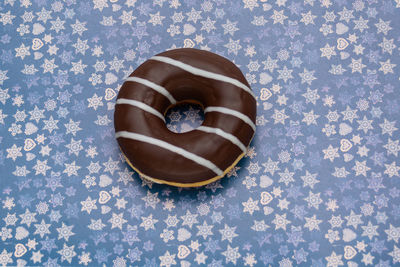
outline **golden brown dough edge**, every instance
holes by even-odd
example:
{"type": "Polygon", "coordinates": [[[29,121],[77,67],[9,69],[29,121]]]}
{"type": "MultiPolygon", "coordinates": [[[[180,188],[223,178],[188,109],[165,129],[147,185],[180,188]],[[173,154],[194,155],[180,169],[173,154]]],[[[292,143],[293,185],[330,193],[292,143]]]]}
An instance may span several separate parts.
{"type": "MultiPolygon", "coordinates": [[[[144,174],[135,167],[133,165],[125,155],[120,147],[121,152],[129,166],[134,170],[142,177],[152,182],[159,184],[166,184],[171,186],[180,187],[200,187],[214,182],[222,178],[244,157],[246,153],[244,152],[241,154],[239,156],[223,173],[222,175],[216,176],[210,179],[199,182],[191,183],[183,183],[167,181],[162,179],[158,178],[151,177],[144,174]]],[[[249,143],[249,146],[254,137],[255,133],[254,133],[249,143]]]]}

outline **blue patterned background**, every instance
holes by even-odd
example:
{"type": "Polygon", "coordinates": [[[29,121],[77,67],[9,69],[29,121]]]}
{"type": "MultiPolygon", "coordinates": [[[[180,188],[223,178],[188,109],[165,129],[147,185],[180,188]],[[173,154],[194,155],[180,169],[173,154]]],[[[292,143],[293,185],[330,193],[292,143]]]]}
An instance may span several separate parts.
{"type": "MultiPolygon", "coordinates": [[[[207,1],[185,0],[98,0],[88,1],[66,0],[1,0],[0,8],[0,265],[56,266],[60,265],[123,266],[221,265],[256,266],[311,266],[390,266],[400,264],[400,183],[399,138],[400,88],[399,73],[400,19],[400,0],[313,0],[295,1],[279,0],[207,1]],[[222,180],[199,189],[180,189],[143,182],[123,160],[114,137],[113,112],[116,95],[125,77],[152,55],[174,47],[193,47],[212,51],[230,59],[240,67],[258,98],[257,133],[245,158],[222,180]]],[[[177,131],[188,130],[201,121],[202,113],[190,106],[172,111],[168,117],[169,127],[177,131]]]]}

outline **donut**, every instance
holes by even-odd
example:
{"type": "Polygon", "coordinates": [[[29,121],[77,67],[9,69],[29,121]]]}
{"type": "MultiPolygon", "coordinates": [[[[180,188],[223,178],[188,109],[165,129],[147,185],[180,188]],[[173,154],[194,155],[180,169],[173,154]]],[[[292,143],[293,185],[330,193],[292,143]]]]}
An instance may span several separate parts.
{"type": "Polygon", "coordinates": [[[152,57],[139,66],[124,82],[119,91],[116,102],[114,116],[115,135],[119,146],[127,162],[141,177],[156,183],[160,183],[180,187],[194,187],[206,185],[221,178],[231,170],[245,154],[256,130],[255,122],[256,116],[256,98],[242,73],[238,67],[226,58],[207,51],[189,48],[181,48],[167,51],[152,57]],[[199,127],[191,131],[183,133],[175,133],[166,128],[165,115],[169,108],[184,102],[200,104],[204,111],[204,121],[199,127]]]}

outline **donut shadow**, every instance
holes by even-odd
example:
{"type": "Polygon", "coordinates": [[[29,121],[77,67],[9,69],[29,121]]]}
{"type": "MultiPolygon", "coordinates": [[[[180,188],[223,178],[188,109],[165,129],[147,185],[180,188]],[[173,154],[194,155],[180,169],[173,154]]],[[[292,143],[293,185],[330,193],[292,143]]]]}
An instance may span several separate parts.
{"type": "MultiPolygon", "coordinates": [[[[133,186],[136,193],[141,199],[149,194],[156,195],[161,204],[172,201],[177,206],[184,210],[194,208],[203,203],[208,203],[212,205],[212,201],[219,195],[223,197],[227,195],[230,196],[240,191],[242,181],[244,177],[241,174],[244,168],[248,165],[249,157],[243,157],[233,168],[234,175],[230,171],[223,177],[216,181],[206,185],[198,187],[177,187],[165,184],[159,184],[145,179],[137,172],[133,169],[120,152],[122,161],[130,171],[135,172],[132,176],[133,180],[126,186],[130,187],[133,186]]],[[[192,130],[200,126],[204,119],[204,112],[201,106],[194,103],[183,103],[169,109],[166,114],[166,122],[169,129],[175,132],[183,132],[192,130]]],[[[254,137],[250,145],[254,145],[254,137]]]]}
{"type": "Polygon", "coordinates": [[[149,194],[156,195],[161,204],[172,200],[175,205],[182,204],[181,208],[185,209],[193,207],[201,203],[211,203],[213,199],[219,195],[223,196],[227,195],[232,197],[232,194],[238,193],[241,188],[241,184],[243,180],[243,175],[240,174],[251,159],[248,157],[243,157],[234,168],[234,172],[230,172],[220,179],[216,181],[206,185],[198,187],[177,187],[165,184],[158,184],[141,177],[124,159],[124,164],[126,164],[128,169],[134,172],[132,176],[133,181],[130,181],[130,185],[135,187],[138,190],[137,195],[144,197],[149,194]]]}

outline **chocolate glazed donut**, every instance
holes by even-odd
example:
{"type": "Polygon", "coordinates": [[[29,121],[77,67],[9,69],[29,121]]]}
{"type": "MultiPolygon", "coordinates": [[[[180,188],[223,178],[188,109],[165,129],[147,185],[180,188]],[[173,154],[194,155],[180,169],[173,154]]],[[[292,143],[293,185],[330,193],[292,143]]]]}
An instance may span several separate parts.
{"type": "Polygon", "coordinates": [[[142,64],[126,79],[119,92],[115,106],[114,121],[116,136],[120,147],[129,165],[143,177],[157,183],[161,183],[183,187],[192,187],[205,185],[221,178],[245,155],[246,149],[255,133],[256,99],[242,73],[233,63],[226,59],[210,52],[194,49],[184,49],[172,50],[156,55],[142,64]],[[174,133],[167,128],[165,122],[165,114],[169,108],[182,102],[192,102],[200,104],[204,108],[205,117],[201,126],[191,131],[183,133],[174,133]]]}

